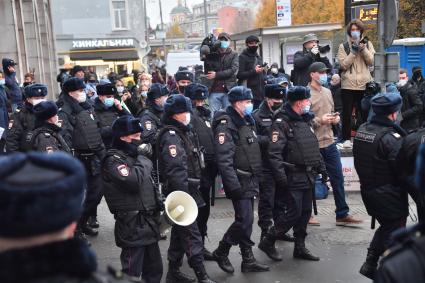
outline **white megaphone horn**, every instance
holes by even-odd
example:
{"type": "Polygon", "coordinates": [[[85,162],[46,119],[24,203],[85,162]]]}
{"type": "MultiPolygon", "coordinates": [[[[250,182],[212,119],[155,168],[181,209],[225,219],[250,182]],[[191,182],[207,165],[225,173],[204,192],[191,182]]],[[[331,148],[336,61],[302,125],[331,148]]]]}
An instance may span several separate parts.
{"type": "MultiPolygon", "coordinates": [[[[165,211],[164,215],[165,217],[165,221],[170,225],[188,226],[195,222],[198,214],[198,207],[194,198],[187,193],[183,191],[174,191],[168,195],[164,203],[165,211]]],[[[162,232],[167,228],[163,226],[166,223],[161,223],[162,228],[161,229],[162,232]]]]}

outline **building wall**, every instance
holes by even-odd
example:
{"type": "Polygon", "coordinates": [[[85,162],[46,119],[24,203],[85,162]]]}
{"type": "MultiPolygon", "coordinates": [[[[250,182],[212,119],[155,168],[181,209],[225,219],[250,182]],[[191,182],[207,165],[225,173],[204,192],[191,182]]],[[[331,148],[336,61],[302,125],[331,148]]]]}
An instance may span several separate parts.
{"type": "Polygon", "coordinates": [[[252,29],[254,24],[254,17],[251,9],[244,7],[225,6],[218,10],[218,18],[219,26],[229,33],[237,33],[252,29]]]}
{"type": "Polygon", "coordinates": [[[0,42],[0,58],[8,57],[18,62],[17,71],[17,77],[20,83],[23,81],[23,75],[28,72],[33,72],[37,82],[48,84],[49,90],[49,97],[56,96],[58,92],[58,86],[56,82],[57,66],[57,60],[55,48],[54,34],[52,24],[51,1],[47,0],[15,0],[13,1],[0,1],[0,34],[2,34],[2,39],[0,42]]]}

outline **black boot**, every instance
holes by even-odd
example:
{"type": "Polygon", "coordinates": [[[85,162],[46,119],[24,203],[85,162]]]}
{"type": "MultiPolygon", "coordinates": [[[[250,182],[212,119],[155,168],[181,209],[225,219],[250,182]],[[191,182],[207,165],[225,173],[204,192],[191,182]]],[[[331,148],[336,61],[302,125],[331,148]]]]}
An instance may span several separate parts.
{"type": "Polygon", "coordinates": [[[257,262],[253,254],[252,249],[251,247],[241,247],[242,260],[241,269],[242,272],[260,272],[269,271],[269,267],[266,265],[261,264],[257,262]]]}
{"type": "Polygon", "coordinates": [[[200,265],[192,268],[194,269],[194,270],[199,283],[216,283],[215,281],[211,280],[206,272],[204,265],[200,265]]]}
{"type": "Polygon", "coordinates": [[[215,261],[215,259],[213,255],[210,251],[205,248],[205,237],[204,235],[202,239],[203,241],[203,256],[205,261],[215,261]]]}
{"type": "Polygon", "coordinates": [[[169,261],[169,267],[166,278],[166,283],[192,283],[196,282],[196,279],[186,274],[181,272],[180,269],[181,264],[175,263],[177,262],[173,262],[169,261]]]}
{"type": "Polygon", "coordinates": [[[374,280],[375,274],[377,270],[378,261],[380,256],[380,255],[373,250],[372,249],[368,249],[366,260],[361,267],[359,273],[372,280],[374,280]]]}
{"type": "Polygon", "coordinates": [[[275,237],[276,232],[274,227],[271,227],[267,233],[265,233],[260,242],[258,246],[258,248],[267,254],[272,260],[277,261],[282,261],[282,257],[278,252],[275,246],[276,236],[275,237]]]}
{"type": "Polygon", "coordinates": [[[97,216],[91,216],[89,217],[87,222],[89,227],[94,228],[99,228],[99,224],[97,218],[97,216]]]}
{"type": "Polygon", "coordinates": [[[218,247],[213,253],[214,260],[216,261],[221,269],[227,273],[234,273],[234,268],[231,263],[228,257],[231,246],[231,245],[224,242],[225,241],[220,241],[218,247]]]}
{"type": "Polygon", "coordinates": [[[84,217],[83,215],[79,221],[78,225],[82,232],[83,233],[86,235],[91,236],[97,236],[98,234],[98,230],[93,228],[88,225],[88,217],[84,217]]]}
{"type": "Polygon", "coordinates": [[[295,258],[303,259],[313,261],[318,261],[321,259],[320,258],[312,254],[305,246],[305,239],[300,239],[296,238],[295,241],[295,245],[293,255],[294,259],[295,258]]]}
{"type": "Polygon", "coordinates": [[[87,238],[82,232],[80,227],[77,224],[77,229],[76,229],[74,234],[74,238],[78,239],[84,242],[85,243],[87,244],[85,245],[91,246],[91,244],[87,238]]]}
{"type": "Polygon", "coordinates": [[[295,240],[296,239],[288,234],[289,233],[278,232],[276,234],[276,240],[278,240],[290,242],[294,242],[295,240]]]}

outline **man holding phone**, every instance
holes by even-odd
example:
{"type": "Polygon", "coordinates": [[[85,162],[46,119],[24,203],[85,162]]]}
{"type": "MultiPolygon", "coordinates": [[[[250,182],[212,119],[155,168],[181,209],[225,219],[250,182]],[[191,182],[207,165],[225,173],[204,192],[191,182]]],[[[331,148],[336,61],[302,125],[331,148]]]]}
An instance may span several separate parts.
{"type": "Polygon", "coordinates": [[[332,129],[332,125],[338,124],[340,120],[340,116],[338,112],[334,112],[334,104],[331,91],[323,86],[327,83],[327,74],[328,68],[323,62],[315,62],[310,66],[308,71],[310,78],[309,86],[311,93],[311,110],[316,116],[313,121],[314,132],[319,142],[320,151],[326,166],[332,188],[336,206],[336,226],[359,225],[362,221],[353,217],[349,213],[349,208],[346,202],[345,197],[344,182],[342,170],[341,157],[334,141],[334,137],[332,129]]]}

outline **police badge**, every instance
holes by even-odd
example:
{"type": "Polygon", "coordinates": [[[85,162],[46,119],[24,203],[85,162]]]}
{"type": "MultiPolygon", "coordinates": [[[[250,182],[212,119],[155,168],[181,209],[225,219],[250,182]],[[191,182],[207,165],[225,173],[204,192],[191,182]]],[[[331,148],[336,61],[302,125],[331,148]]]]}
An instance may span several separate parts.
{"type": "Polygon", "coordinates": [[[121,166],[120,164],[117,168],[118,171],[121,176],[127,177],[129,175],[129,171],[127,165],[123,164],[121,166]]]}

